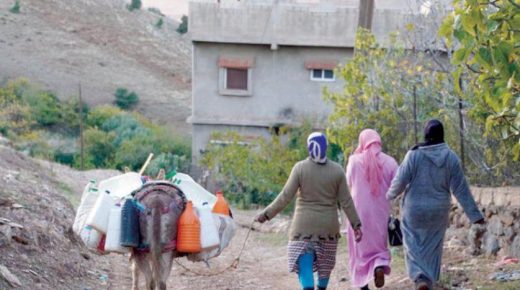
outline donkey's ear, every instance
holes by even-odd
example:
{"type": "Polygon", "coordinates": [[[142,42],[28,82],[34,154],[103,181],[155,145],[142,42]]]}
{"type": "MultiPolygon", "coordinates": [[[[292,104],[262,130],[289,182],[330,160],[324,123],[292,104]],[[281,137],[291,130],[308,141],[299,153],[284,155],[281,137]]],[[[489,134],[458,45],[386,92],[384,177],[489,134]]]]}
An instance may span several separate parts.
{"type": "Polygon", "coordinates": [[[159,171],[158,176],[157,174],[156,180],[164,180],[165,178],[165,171],[162,167],[159,171]]]}

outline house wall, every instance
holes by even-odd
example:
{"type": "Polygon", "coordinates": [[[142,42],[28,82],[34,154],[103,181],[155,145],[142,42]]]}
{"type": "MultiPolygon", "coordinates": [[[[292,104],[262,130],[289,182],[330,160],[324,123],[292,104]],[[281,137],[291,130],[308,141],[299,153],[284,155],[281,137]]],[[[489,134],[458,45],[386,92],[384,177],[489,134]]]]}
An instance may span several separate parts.
{"type": "Polygon", "coordinates": [[[264,135],[268,134],[268,128],[281,124],[297,124],[304,120],[309,120],[317,127],[323,127],[326,120],[332,109],[323,99],[323,87],[326,86],[333,91],[341,91],[343,83],[337,75],[334,82],[310,81],[310,71],[304,67],[305,61],[337,61],[343,63],[352,56],[352,48],[328,48],[281,46],[276,50],[271,50],[269,46],[261,45],[232,44],[195,42],[193,50],[192,116],[188,119],[193,125],[193,154],[196,159],[203,144],[207,144],[211,130],[228,128],[233,125],[252,127],[248,129],[241,129],[252,133],[262,131],[264,135]],[[220,57],[228,57],[250,59],[254,59],[254,65],[252,69],[252,96],[238,96],[220,95],[219,90],[219,73],[218,61],[220,57]]]}

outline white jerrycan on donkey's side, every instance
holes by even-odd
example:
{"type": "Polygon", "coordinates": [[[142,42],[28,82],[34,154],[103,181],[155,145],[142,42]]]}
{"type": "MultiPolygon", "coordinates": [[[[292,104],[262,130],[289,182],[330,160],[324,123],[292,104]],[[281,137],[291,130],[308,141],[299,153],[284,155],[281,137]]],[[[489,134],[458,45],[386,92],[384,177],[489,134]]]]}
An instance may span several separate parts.
{"type": "Polygon", "coordinates": [[[208,204],[209,208],[213,208],[213,206],[217,200],[216,196],[212,194],[196,182],[189,175],[177,172],[172,178],[172,183],[182,191],[185,195],[187,200],[191,200],[195,208],[202,208],[204,203],[208,204]]]}
{"type": "Polygon", "coordinates": [[[201,247],[203,250],[219,246],[220,242],[219,234],[213,217],[212,210],[209,206],[207,202],[204,202],[200,208],[196,208],[197,213],[199,217],[200,223],[201,233],[200,237],[201,241],[201,247]]]}

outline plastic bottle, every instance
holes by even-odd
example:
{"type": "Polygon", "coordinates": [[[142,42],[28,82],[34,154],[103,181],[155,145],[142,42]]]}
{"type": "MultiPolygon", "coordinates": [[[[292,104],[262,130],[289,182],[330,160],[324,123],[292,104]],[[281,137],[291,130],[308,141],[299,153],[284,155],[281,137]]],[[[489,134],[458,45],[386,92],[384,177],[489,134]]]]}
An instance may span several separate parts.
{"type": "Polygon", "coordinates": [[[220,243],[219,233],[215,224],[213,216],[212,211],[208,204],[204,203],[201,208],[196,208],[200,220],[201,226],[201,249],[208,249],[219,245],[220,243]]]}
{"type": "Polygon", "coordinates": [[[121,246],[121,225],[122,227],[121,218],[121,212],[122,208],[118,203],[110,210],[110,214],[105,243],[105,251],[112,252],[125,253],[129,251],[129,248],[121,246]]]}
{"type": "Polygon", "coordinates": [[[100,194],[96,201],[96,202],[87,219],[86,225],[90,226],[102,233],[106,234],[108,226],[110,211],[115,203],[108,190],[104,193],[100,194]]]}
{"type": "Polygon", "coordinates": [[[213,208],[212,212],[218,214],[227,215],[225,216],[230,216],[230,212],[228,204],[223,195],[222,191],[217,191],[216,195],[217,199],[213,207],[213,208]]]}
{"type": "Polygon", "coordinates": [[[191,201],[188,201],[185,209],[181,215],[179,219],[177,239],[177,251],[187,253],[196,253],[201,251],[201,245],[200,234],[201,228],[200,221],[196,214],[191,201]]]}
{"type": "Polygon", "coordinates": [[[122,246],[131,247],[138,247],[139,243],[140,236],[139,213],[138,207],[136,205],[136,201],[132,199],[126,199],[124,203],[122,208],[121,219],[121,233],[120,242],[122,246]]]}

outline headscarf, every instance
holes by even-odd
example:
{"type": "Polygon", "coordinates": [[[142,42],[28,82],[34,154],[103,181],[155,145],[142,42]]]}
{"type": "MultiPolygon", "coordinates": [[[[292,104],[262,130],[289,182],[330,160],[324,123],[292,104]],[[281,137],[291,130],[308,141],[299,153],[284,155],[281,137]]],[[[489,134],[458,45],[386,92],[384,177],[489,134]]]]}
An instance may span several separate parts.
{"type": "Polygon", "coordinates": [[[369,183],[372,194],[377,195],[379,194],[379,186],[383,179],[383,167],[378,158],[377,157],[382,150],[381,145],[381,139],[379,135],[375,130],[371,129],[365,129],[360,133],[359,138],[359,144],[356,150],[355,149],[355,154],[362,154],[362,167],[365,175],[369,183]]]}
{"type": "Polygon", "coordinates": [[[425,124],[424,131],[424,142],[418,144],[413,147],[412,150],[415,150],[419,148],[419,147],[439,144],[444,143],[444,131],[442,123],[439,120],[435,119],[431,119],[425,124]]]}
{"type": "Polygon", "coordinates": [[[310,159],[315,162],[321,164],[325,164],[327,161],[326,150],[327,152],[327,141],[326,137],[323,133],[317,132],[313,132],[308,136],[307,141],[307,145],[310,159]]]}

